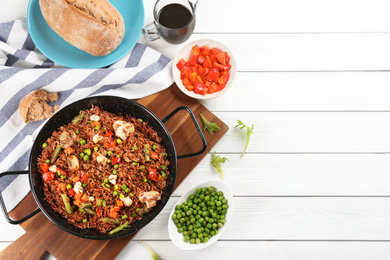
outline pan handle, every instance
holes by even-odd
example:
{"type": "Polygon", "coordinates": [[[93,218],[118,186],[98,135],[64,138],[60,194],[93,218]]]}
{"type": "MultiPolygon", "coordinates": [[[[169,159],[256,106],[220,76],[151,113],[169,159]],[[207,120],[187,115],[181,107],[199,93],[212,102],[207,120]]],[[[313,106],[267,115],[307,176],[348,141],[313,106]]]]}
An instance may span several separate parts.
{"type": "Polygon", "coordinates": [[[167,121],[175,114],[179,111],[182,110],[186,110],[189,114],[194,124],[203,143],[203,147],[200,151],[193,153],[188,154],[180,155],[177,156],[178,159],[182,159],[192,157],[197,156],[201,154],[206,151],[207,147],[207,144],[206,139],[193,113],[190,108],[189,108],[185,106],[180,106],[173,111],[161,121],[164,123],[167,121]]]}
{"type": "MultiPolygon", "coordinates": [[[[18,224],[22,223],[35,215],[40,212],[40,210],[39,208],[22,219],[16,220],[11,219],[6,208],[6,206],[2,196],[1,191],[0,192],[0,201],[1,207],[3,211],[5,217],[7,221],[11,224],[18,224]]],[[[0,178],[5,176],[8,175],[13,175],[28,174],[28,171],[12,171],[8,172],[0,173],[0,178]]]]}

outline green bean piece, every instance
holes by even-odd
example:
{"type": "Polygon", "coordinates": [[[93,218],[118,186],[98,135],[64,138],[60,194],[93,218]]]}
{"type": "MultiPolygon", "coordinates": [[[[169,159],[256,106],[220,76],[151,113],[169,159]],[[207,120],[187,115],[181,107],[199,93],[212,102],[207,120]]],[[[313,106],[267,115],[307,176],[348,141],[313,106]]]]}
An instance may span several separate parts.
{"type": "Polygon", "coordinates": [[[57,158],[58,157],[61,150],[61,145],[59,144],[57,144],[54,152],[51,158],[51,163],[54,163],[57,158]]]}
{"type": "Polygon", "coordinates": [[[105,217],[100,220],[104,223],[113,223],[119,225],[120,223],[121,222],[117,219],[112,218],[108,217],[105,217]]]}
{"type": "Polygon", "coordinates": [[[104,207],[106,207],[106,202],[107,201],[103,200],[102,205],[104,207]]]}
{"type": "Polygon", "coordinates": [[[137,166],[139,164],[136,162],[132,162],[133,167],[134,166],[137,166]]]}
{"type": "Polygon", "coordinates": [[[74,211],[73,210],[71,206],[70,201],[66,194],[64,193],[62,194],[61,195],[62,199],[65,206],[65,208],[68,214],[70,214],[74,211]]]}
{"type": "Polygon", "coordinates": [[[122,230],[127,228],[128,226],[129,228],[129,223],[128,221],[118,227],[114,229],[109,232],[109,235],[116,233],[122,230]]]}
{"type": "Polygon", "coordinates": [[[88,202],[89,203],[83,203],[79,204],[82,206],[80,207],[86,209],[87,208],[91,208],[93,206],[92,203],[88,202]]]}
{"type": "Polygon", "coordinates": [[[80,113],[79,115],[75,117],[72,121],[72,124],[75,125],[79,122],[84,118],[84,113],[80,113]]]}
{"type": "Polygon", "coordinates": [[[165,165],[161,165],[161,169],[164,170],[166,170],[166,166],[165,165]]]}
{"type": "Polygon", "coordinates": [[[143,121],[143,119],[139,118],[138,117],[138,121],[142,123],[143,121]]]}
{"type": "Polygon", "coordinates": [[[150,160],[150,146],[149,144],[145,144],[144,148],[145,160],[147,162],[151,161],[150,160]]]}
{"type": "Polygon", "coordinates": [[[96,215],[97,213],[90,208],[85,208],[86,212],[90,215],[96,215]]]}
{"type": "Polygon", "coordinates": [[[127,215],[126,214],[121,217],[123,220],[126,219],[127,219],[127,215]]]}

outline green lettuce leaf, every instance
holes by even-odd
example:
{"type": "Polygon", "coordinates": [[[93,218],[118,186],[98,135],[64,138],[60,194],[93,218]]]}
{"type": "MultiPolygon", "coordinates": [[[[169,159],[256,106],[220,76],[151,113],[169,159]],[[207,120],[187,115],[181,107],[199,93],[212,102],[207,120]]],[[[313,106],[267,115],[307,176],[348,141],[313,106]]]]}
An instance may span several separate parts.
{"type": "Polygon", "coordinates": [[[212,166],[216,168],[219,173],[221,174],[221,178],[224,179],[223,172],[223,171],[221,167],[222,166],[221,164],[226,162],[226,160],[229,161],[227,158],[218,156],[214,151],[212,154],[212,158],[211,162],[212,166]]]}
{"type": "Polygon", "coordinates": [[[210,134],[214,134],[212,133],[216,132],[220,130],[220,127],[215,123],[209,122],[200,112],[199,114],[202,120],[204,126],[203,130],[208,130],[210,134]]]}
{"type": "Polygon", "coordinates": [[[247,149],[249,143],[250,137],[253,133],[254,135],[253,129],[254,131],[254,127],[253,123],[251,127],[250,127],[244,124],[242,121],[238,120],[237,119],[238,124],[234,127],[240,127],[240,129],[241,129],[245,128],[247,132],[246,133],[246,141],[244,149],[240,157],[243,157],[247,149]]]}

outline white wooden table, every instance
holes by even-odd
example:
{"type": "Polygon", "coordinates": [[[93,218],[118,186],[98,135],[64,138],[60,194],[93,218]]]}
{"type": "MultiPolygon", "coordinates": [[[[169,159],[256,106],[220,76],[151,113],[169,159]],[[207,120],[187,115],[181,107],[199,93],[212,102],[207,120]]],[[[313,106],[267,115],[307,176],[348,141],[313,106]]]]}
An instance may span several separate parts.
{"type": "MultiPolygon", "coordinates": [[[[150,259],[149,253],[137,241],[145,241],[164,259],[390,259],[390,28],[389,1],[385,0],[240,0],[199,0],[196,29],[189,41],[204,38],[212,38],[229,46],[237,61],[238,73],[232,89],[222,97],[202,103],[230,126],[230,130],[212,150],[230,160],[223,167],[226,180],[233,190],[235,207],[233,218],[227,230],[216,244],[199,251],[183,251],[175,247],[169,238],[167,230],[168,215],[178,198],[190,187],[204,180],[221,178],[211,166],[209,153],[177,190],[161,214],[138,234],[119,255],[117,259],[150,259]],[[256,126],[246,156],[240,158],[244,143],[244,133],[234,129],[237,119],[256,126]]],[[[26,17],[27,0],[0,1],[0,22],[26,17]]],[[[0,220],[0,251],[24,233],[20,227],[7,224],[1,215],[0,220]]],[[[160,40],[148,45],[172,58],[182,45],[172,46],[160,40]]],[[[145,4],[147,23],[151,22],[154,1],[147,0],[145,4]]]]}

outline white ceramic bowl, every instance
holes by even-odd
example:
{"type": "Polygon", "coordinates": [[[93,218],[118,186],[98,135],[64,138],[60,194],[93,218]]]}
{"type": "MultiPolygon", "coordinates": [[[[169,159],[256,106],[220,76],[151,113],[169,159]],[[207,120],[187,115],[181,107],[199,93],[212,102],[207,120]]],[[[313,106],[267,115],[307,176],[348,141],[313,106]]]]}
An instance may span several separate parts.
{"type": "Polygon", "coordinates": [[[196,250],[205,248],[216,242],[226,229],[231,219],[234,206],[233,199],[233,195],[231,190],[227,183],[223,181],[219,180],[211,180],[199,184],[193,187],[181,197],[175,205],[169,217],[168,224],[168,231],[170,238],[175,245],[181,249],[186,250],[196,250]],[[183,234],[178,232],[176,224],[173,222],[172,217],[175,211],[176,205],[180,204],[187,200],[188,196],[195,193],[197,188],[209,187],[211,186],[215,187],[217,191],[222,191],[224,196],[228,202],[228,207],[224,226],[218,230],[218,234],[211,237],[206,243],[192,244],[188,242],[184,242],[184,238],[183,234]]]}
{"type": "Polygon", "coordinates": [[[186,45],[179,51],[174,59],[172,67],[173,76],[176,84],[183,93],[193,98],[198,99],[209,99],[217,97],[227,92],[231,86],[235,78],[236,73],[237,69],[236,66],[236,62],[232,52],[223,44],[217,41],[209,39],[201,39],[192,42],[186,45]],[[194,93],[193,91],[188,91],[183,84],[180,78],[180,73],[179,69],[175,66],[182,57],[186,61],[190,59],[191,52],[193,45],[197,45],[200,47],[205,45],[210,48],[217,48],[224,52],[227,52],[231,59],[229,63],[231,65],[229,80],[223,90],[210,94],[203,95],[194,93]]]}

